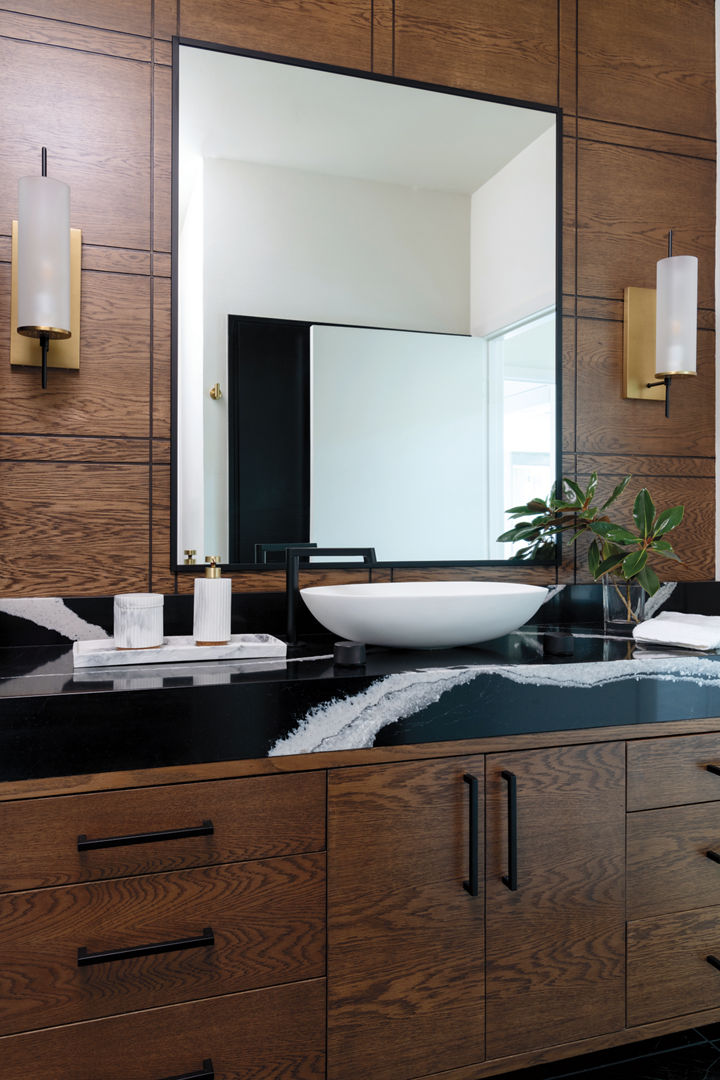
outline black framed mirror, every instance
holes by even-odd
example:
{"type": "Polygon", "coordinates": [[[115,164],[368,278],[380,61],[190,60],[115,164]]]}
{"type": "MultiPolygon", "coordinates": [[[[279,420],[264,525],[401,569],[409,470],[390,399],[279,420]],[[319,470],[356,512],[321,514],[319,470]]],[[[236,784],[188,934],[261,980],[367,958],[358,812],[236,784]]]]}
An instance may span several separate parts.
{"type": "Polygon", "coordinates": [[[182,571],[185,549],[221,556],[235,570],[264,566],[282,559],[282,544],[373,547],[383,565],[461,565],[506,562],[513,551],[495,539],[507,527],[504,510],[550,488],[560,465],[560,269],[561,113],[555,108],[316,65],[176,38],[173,43],[173,443],[172,561],[182,571]]]}

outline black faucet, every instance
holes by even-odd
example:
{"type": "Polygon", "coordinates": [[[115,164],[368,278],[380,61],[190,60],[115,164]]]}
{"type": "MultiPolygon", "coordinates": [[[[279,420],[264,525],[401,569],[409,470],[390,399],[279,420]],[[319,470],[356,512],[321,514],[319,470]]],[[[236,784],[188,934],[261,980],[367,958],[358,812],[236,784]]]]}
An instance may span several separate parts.
{"type": "MultiPolygon", "coordinates": [[[[297,644],[296,614],[299,595],[299,568],[301,559],[320,556],[362,556],[363,565],[372,566],[377,562],[375,548],[331,547],[310,547],[306,546],[288,546],[285,550],[286,556],[287,640],[289,644],[297,644]]],[[[344,569],[356,567],[357,563],[333,563],[312,564],[315,569],[344,569]]]]}

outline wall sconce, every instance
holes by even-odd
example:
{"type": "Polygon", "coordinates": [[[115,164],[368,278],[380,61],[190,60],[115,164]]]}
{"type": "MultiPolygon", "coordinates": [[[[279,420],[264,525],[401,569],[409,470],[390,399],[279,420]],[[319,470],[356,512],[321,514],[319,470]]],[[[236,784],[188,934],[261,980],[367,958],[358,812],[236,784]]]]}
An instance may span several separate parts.
{"type": "Polygon", "coordinates": [[[657,262],[657,289],[626,288],[624,306],[623,394],[626,398],[665,399],[665,416],[669,416],[670,383],[672,378],[696,375],[697,304],[698,261],[696,256],[672,256],[672,230],[668,236],[668,257],[657,262]]]}
{"type": "Polygon", "coordinates": [[[18,220],[13,222],[12,241],[11,349],[10,361],[13,365],[42,366],[42,389],[47,387],[47,366],[79,369],[80,274],[81,232],[70,228],[70,190],[68,184],[47,177],[47,151],[43,146],[41,175],[21,177],[18,184],[18,220]],[[47,354],[50,340],[56,341],[50,359],[47,354]],[[31,341],[32,337],[40,341],[40,353],[31,341]]]}

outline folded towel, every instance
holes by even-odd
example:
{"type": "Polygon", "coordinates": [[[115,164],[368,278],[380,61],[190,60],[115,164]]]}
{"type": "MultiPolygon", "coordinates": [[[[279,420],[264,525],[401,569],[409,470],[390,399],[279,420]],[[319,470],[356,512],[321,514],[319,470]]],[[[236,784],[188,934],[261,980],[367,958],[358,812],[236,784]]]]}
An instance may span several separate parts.
{"type": "Polygon", "coordinates": [[[633,636],[636,641],[651,644],[669,645],[706,651],[720,648],[720,616],[708,616],[670,612],[662,612],[655,617],[640,624],[633,629],[633,636]]]}

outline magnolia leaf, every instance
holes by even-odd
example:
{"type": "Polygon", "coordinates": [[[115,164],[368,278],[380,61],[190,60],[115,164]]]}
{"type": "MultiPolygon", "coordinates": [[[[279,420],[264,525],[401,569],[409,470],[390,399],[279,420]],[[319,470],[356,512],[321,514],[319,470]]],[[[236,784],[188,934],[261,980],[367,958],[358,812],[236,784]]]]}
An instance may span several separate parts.
{"type": "Polygon", "coordinates": [[[591,475],[590,480],[585,495],[585,500],[589,503],[596,491],[598,480],[598,474],[594,471],[591,475]]]}
{"type": "Polygon", "coordinates": [[[636,576],[636,580],[648,594],[649,596],[653,596],[657,591],[660,585],[660,581],[652,568],[646,565],[636,576]]]}
{"type": "Polygon", "coordinates": [[[684,505],[678,505],[660,513],[655,522],[653,529],[653,533],[655,537],[659,537],[670,531],[679,525],[683,518],[684,512],[684,505]]]}
{"type": "Polygon", "coordinates": [[[625,555],[624,551],[612,555],[602,560],[594,574],[595,580],[607,573],[611,573],[616,570],[621,566],[625,555]]]}
{"type": "Polygon", "coordinates": [[[589,524],[589,529],[604,539],[614,543],[623,544],[636,543],[640,542],[640,538],[636,536],[623,527],[610,522],[598,521],[589,524]]]}
{"type": "Polygon", "coordinates": [[[577,483],[566,477],[563,477],[563,482],[575,495],[579,504],[581,505],[585,502],[586,498],[585,494],[577,483]]]}
{"type": "Polygon", "coordinates": [[[646,564],[648,555],[647,550],[633,551],[624,558],[622,565],[623,574],[626,579],[630,579],[642,571],[646,564]]]}
{"type": "Polygon", "coordinates": [[[635,500],[633,511],[633,517],[638,530],[643,537],[647,537],[651,532],[655,515],[655,507],[647,489],[643,488],[638,493],[635,500]]]}
{"type": "Polygon", "coordinates": [[[614,489],[611,495],[601,507],[601,510],[605,510],[609,506],[622,494],[631,479],[631,475],[627,475],[614,489]]]}
{"type": "Polygon", "coordinates": [[[601,561],[597,540],[594,539],[590,545],[588,552],[588,567],[594,578],[601,561]]]}

